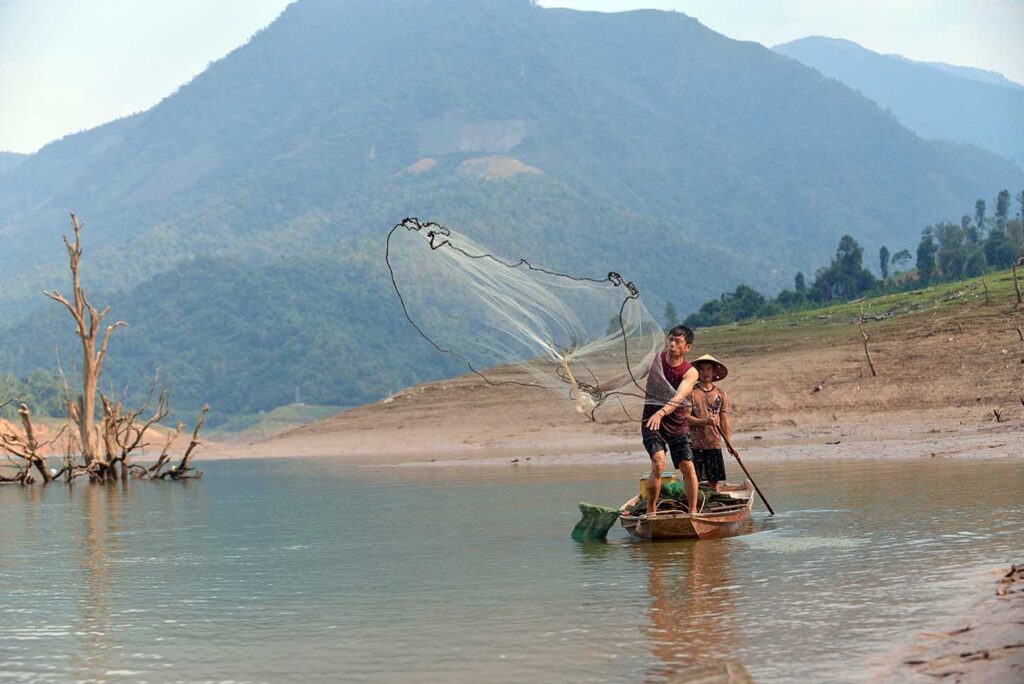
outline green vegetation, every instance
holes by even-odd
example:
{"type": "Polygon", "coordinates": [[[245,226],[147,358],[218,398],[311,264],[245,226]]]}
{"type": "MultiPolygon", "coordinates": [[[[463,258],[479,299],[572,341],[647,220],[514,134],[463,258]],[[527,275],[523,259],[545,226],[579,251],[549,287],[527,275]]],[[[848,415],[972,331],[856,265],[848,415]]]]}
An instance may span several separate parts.
{"type": "MultiPolygon", "coordinates": [[[[796,311],[837,301],[847,301],[889,290],[909,290],[926,284],[955,281],[1011,266],[1024,252],[1024,223],[1020,218],[1009,220],[1009,191],[1002,189],[997,198],[997,215],[992,218],[985,217],[985,200],[977,199],[974,222],[965,215],[960,224],[942,223],[925,227],[916,250],[916,267],[914,271],[890,277],[888,267],[905,264],[911,257],[908,250],[902,250],[889,259],[889,250],[884,245],[880,250],[881,281],[863,266],[863,250],[854,238],[844,234],[830,265],[816,271],[814,282],[808,290],[802,273],[796,273],[794,291],[784,290],[771,300],[747,285],[739,285],[735,291],[723,293],[720,298],[708,301],[684,320],[690,327],[707,327],[755,318],[770,317],[785,311],[796,311]]],[[[1024,192],[1020,194],[1021,212],[1024,216],[1024,192]]]]}
{"type": "Polygon", "coordinates": [[[717,349],[724,355],[742,350],[758,349],[768,352],[787,348],[797,343],[805,348],[836,343],[836,327],[846,328],[845,340],[859,339],[855,325],[862,313],[870,323],[873,335],[893,329],[896,336],[907,335],[908,320],[916,315],[955,312],[957,316],[963,316],[965,305],[978,312],[987,311],[1002,312],[1016,300],[1012,272],[1007,270],[987,274],[984,282],[981,276],[960,281],[939,283],[911,290],[885,293],[848,302],[834,303],[828,306],[785,312],[764,318],[757,318],[701,329],[698,336],[700,349],[717,349]],[[991,309],[985,307],[985,291],[987,285],[993,305],[991,309]]]}
{"type": "Polygon", "coordinates": [[[13,401],[0,409],[0,416],[9,420],[17,420],[17,407],[13,402],[24,402],[34,414],[46,416],[58,416],[65,413],[64,392],[62,380],[55,375],[43,370],[36,370],[24,377],[18,378],[11,375],[0,377],[0,402],[13,401]]]}

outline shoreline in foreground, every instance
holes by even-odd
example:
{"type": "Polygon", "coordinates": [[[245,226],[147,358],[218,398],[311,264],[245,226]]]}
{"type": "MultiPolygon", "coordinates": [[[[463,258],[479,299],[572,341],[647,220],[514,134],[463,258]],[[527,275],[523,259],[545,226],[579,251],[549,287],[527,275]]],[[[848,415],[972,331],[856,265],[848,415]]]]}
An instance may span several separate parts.
{"type": "MultiPolygon", "coordinates": [[[[352,465],[497,467],[514,464],[539,466],[644,464],[647,460],[638,435],[609,434],[607,426],[550,427],[545,434],[521,425],[481,440],[466,439],[441,426],[434,430],[410,429],[406,439],[401,431],[385,426],[375,429],[342,429],[323,435],[282,436],[255,443],[216,443],[200,452],[199,460],[314,457],[329,458],[352,465]]],[[[798,430],[789,426],[762,431],[737,433],[733,442],[745,462],[781,462],[815,460],[917,460],[935,458],[988,459],[1014,458],[1024,455],[1024,421],[988,422],[943,427],[942,421],[914,416],[898,418],[888,415],[843,424],[823,425],[798,430]],[[876,422],[884,421],[889,429],[877,430],[876,422]]]]}

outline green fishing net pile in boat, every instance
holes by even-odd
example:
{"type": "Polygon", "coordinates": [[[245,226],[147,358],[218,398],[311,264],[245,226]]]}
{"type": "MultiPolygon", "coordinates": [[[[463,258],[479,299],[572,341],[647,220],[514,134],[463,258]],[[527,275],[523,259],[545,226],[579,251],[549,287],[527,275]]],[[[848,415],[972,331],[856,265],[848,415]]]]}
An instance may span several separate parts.
{"type": "MultiPolygon", "coordinates": [[[[687,511],[689,507],[684,484],[677,481],[663,480],[658,503],[658,511],[673,510],[687,511]]],[[[715,491],[709,487],[699,486],[700,495],[699,502],[702,511],[706,511],[723,506],[736,504],[737,500],[725,493],[715,491]]],[[[646,513],[647,503],[645,499],[641,499],[630,509],[630,513],[637,514],[646,513]]]]}

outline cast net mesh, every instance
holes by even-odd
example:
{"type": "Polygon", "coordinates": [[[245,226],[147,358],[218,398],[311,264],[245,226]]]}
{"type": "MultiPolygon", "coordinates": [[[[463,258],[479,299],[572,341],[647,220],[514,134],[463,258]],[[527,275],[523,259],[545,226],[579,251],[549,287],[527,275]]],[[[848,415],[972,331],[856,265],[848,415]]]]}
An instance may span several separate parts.
{"type": "Polygon", "coordinates": [[[527,386],[556,392],[572,403],[578,411],[597,421],[600,409],[607,404],[624,411],[643,402],[665,405],[675,392],[665,378],[659,358],[665,334],[643,304],[636,286],[614,271],[601,278],[564,274],[536,266],[523,259],[507,259],[445,226],[409,218],[393,227],[387,239],[386,259],[396,293],[409,323],[439,351],[453,357],[490,384],[527,386]]]}

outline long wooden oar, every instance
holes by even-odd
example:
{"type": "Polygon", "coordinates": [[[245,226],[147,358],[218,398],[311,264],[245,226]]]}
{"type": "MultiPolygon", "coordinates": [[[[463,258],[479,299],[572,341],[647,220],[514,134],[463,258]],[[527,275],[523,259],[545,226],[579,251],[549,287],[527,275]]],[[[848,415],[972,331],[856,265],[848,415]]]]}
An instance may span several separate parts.
{"type": "Polygon", "coordinates": [[[756,482],[742,461],[740,456],[722,430],[720,426],[716,424],[715,427],[717,431],[723,439],[728,450],[735,458],[741,467],[746,476],[751,482],[760,498],[767,508],[770,514],[774,516],[775,512],[761,491],[756,482]]]}

